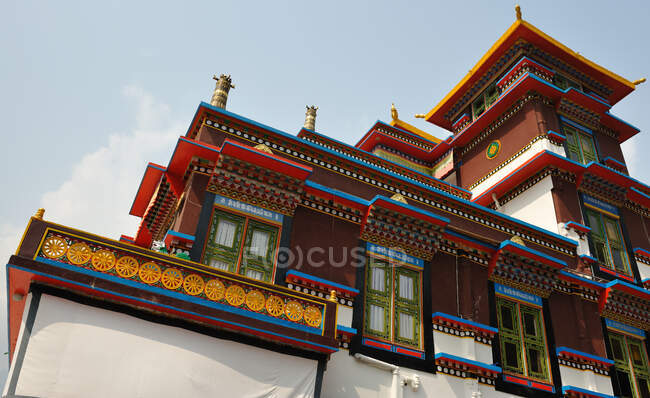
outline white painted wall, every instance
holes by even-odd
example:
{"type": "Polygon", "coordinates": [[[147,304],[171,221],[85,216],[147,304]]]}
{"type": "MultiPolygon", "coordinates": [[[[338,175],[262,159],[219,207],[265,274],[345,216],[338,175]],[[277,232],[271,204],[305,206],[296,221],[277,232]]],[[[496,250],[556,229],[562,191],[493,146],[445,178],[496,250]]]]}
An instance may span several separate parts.
{"type": "MultiPolygon", "coordinates": [[[[551,142],[546,138],[542,138],[536,142],[528,149],[522,153],[508,164],[495,173],[478,185],[472,190],[472,197],[475,198],[494,185],[513,171],[542,151],[548,150],[562,156],[566,156],[566,154],[563,146],[558,146],[551,142]]],[[[495,163],[494,167],[500,166],[495,163]]]]}
{"type": "Polygon", "coordinates": [[[650,278],[650,265],[645,264],[639,261],[636,261],[636,262],[638,266],[640,276],[642,280],[649,278],[650,278]]]}
{"type": "Polygon", "coordinates": [[[510,216],[514,217],[554,233],[559,233],[558,228],[556,214],[551,190],[553,186],[551,175],[546,177],[519,195],[509,202],[500,207],[499,211],[510,216]]]}
{"type": "Polygon", "coordinates": [[[317,361],[277,353],[260,348],[207,336],[182,329],[149,322],[127,315],[83,305],[52,296],[42,295],[18,380],[15,394],[20,396],[101,398],[124,397],[297,397],[312,397],[317,371],[317,361]]]}
{"type": "Polygon", "coordinates": [[[587,234],[578,235],[577,231],[571,228],[567,228],[564,223],[558,223],[557,227],[560,235],[574,240],[578,242],[578,246],[576,250],[578,255],[591,255],[588,242],[587,234]]]}
{"type": "Polygon", "coordinates": [[[353,311],[352,307],[344,306],[346,305],[337,304],[337,324],[347,327],[351,327],[352,323],[353,311]]]}
{"type": "Polygon", "coordinates": [[[560,371],[563,386],[564,385],[568,385],[586,389],[604,394],[613,395],[613,390],[610,377],[594,373],[592,370],[580,370],[575,368],[559,365],[560,371]]]}

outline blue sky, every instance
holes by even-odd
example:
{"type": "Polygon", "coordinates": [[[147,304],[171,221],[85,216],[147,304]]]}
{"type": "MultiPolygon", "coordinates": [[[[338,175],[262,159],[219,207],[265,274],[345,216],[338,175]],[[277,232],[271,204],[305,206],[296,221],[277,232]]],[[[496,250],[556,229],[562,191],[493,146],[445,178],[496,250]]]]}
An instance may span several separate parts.
{"type": "MultiPolygon", "coordinates": [[[[401,118],[439,137],[447,137],[447,133],[411,115],[428,111],[459,81],[515,19],[514,1],[451,2],[411,1],[402,3],[382,1],[272,2],[146,2],[116,1],[90,2],[7,0],[0,3],[0,103],[2,184],[4,193],[0,198],[0,256],[7,259],[16,245],[27,221],[37,208],[46,207],[46,219],[113,237],[134,233],[138,221],[127,213],[147,160],[166,164],[177,136],[183,134],[200,100],[209,101],[214,85],[212,74],[230,73],[237,88],[231,91],[228,110],[291,133],[297,133],[304,120],[305,104],[319,106],[316,128],[320,132],[352,144],[378,119],[390,120],[390,103],[395,102],[401,118]]],[[[582,55],[631,80],[650,75],[650,6],[644,2],[578,1],[520,1],[524,18],[582,55]]],[[[643,156],[650,140],[645,131],[650,128],[650,83],[645,84],[613,108],[613,113],[643,130],[623,147],[633,176],[650,183],[650,158],[643,156]]]]}

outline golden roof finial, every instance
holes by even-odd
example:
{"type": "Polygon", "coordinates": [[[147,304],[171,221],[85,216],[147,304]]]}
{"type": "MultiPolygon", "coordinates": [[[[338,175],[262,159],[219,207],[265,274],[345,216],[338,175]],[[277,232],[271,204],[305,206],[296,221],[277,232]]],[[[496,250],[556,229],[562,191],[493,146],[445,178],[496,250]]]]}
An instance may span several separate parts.
{"type": "Polygon", "coordinates": [[[635,80],[633,83],[635,86],[638,85],[642,84],[642,83],[646,82],[646,78],[640,78],[642,79],[635,80]]]}
{"type": "Polygon", "coordinates": [[[310,130],[315,131],[315,125],[317,110],[320,109],[316,106],[312,105],[313,106],[306,106],[306,112],[305,119],[304,128],[310,130]]]}
{"type": "Polygon", "coordinates": [[[516,15],[516,19],[518,20],[522,20],[522,15],[521,8],[519,4],[518,3],[515,7],[516,15]]]}
{"type": "Polygon", "coordinates": [[[393,102],[391,105],[391,116],[392,120],[398,120],[398,113],[396,108],[393,102]]]}
{"type": "Polygon", "coordinates": [[[337,291],[333,289],[330,293],[330,298],[329,300],[336,303],[337,301],[338,303],[337,295],[337,291]]]}
{"type": "Polygon", "coordinates": [[[254,148],[261,151],[269,154],[273,154],[272,150],[267,145],[263,144],[259,144],[254,147],[254,148]]]}
{"type": "Polygon", "coordinates": [[[225,110],[229,91],[231,88],[235,88],[230,75],[221,74],[220,77],[213,75],[213,79],[216,80],[216,86],[210,103],[214,106],[225,110]]]}
{"type": "Polygon", "coordinates": [[[37,219],[42,220],[44,215],[45,209],[43,208],[39,208],[36,212],[34,216],[33,217],[37,219]]]}
{"type": "Polygon", "coordinates": [[[423,119],[427,116],[424,114],[415,114],[414,116],[415,118],[419,118],[423,119]]]}
{"type": "Polygon", "coordinates": [[[404,196],[398,193],[397,193],[393,195],[392,195],[390,199],[392,200],[406,204],[408,204],[408,203],[404,196]]]}
{"type": "Polygon", "coordinates": [[[526,246],[525,242],[523,240],[520,236],[516,235],[514,235],[509,239],[513,242],[522,246],[526,246]]]}

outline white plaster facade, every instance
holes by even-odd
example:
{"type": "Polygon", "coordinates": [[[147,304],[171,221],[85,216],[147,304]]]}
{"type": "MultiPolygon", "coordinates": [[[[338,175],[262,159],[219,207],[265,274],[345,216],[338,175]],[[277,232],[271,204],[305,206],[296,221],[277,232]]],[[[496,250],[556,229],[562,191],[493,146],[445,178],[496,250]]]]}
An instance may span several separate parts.
{"type": "Polygon", "coordinates": [[[551,190],[553,185],[551,176],[547,176],[510,201],[500,206],[499,211],[510,216],[529,223],[554,233],[559,233],[557,223],[556,212],[551,190]]]}

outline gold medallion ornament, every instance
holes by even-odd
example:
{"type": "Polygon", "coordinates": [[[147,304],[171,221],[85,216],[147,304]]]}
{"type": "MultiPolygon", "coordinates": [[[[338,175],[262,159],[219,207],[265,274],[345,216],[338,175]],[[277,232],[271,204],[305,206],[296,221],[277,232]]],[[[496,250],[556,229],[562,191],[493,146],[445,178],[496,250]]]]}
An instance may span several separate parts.
{"type": "Polygon", "coordinates": [[[66,252],[68,248],[68,244],[63,238],[57,237],[50,237],[43,243],[42,251],[45,256],[49,258],[56,259],[62,257],[66,252]]]}
{"type": "Polygon", "coordinates": [[[133,277],[137,273],[139,268],[139,264],[137,260],[130,256],[125,256],[118,259],[115,266],[115,270],[119,276],[127,278],[133,277]]]}
{"type": "Polygon", "coordinates": [[[225,294],[225,288],[224,284],[220,281],[215,279],[211,279],[206,283],[205,288],[205,294],[208,299],[215,301],[221,300],[225,294]]]}
{"type": "Polygon", "coordinates": [[[314,306],[308,306],[305,310],[303,318],[308,325],[314,327],[320,327],[322,320],[321,315],[321,311],[314,306]]]}
{"type": "Polygon", "coordinates": [[[258,290],[251,290],[246,296],[246,304],[248,308],[254,311],[258,312],[264,308],[265,300],[265,296],[258,290]]]}
{"type": "Polygon", "coordinates": [[[152,262],[147,262],[140,267],[138,274],[140,279],[144,282],[148,284],[154,284],[160,280],[161,276],[161,271],[160,267],[156,264],[152,262]]]}
{"type": "Polygon", "coordinates": [[[245,293],[243,288],[237,285],[232,285],[226,289],[225,295],[227,302],[231,305],[236,307],[241,306],[245,299],[245,293]]]}
{"type": "Polygon", "coordinates": [[[100,271],[104,272],[112,269],[115,264],[116,258],[115,260],[115,255],[111,252],[107,250],[97,250],[92,256],[91,262],[94,268],[100,271]]]}
{"type": "Polygon", "coordinates": [[[283,300],[277,296],[269,296],[266,302],[266,309],[269,314],[275,317],[279,317],[284,311],[285,306],[283,300]]]}
{"type": "Polygon", "coordinates": [[[166,289],[174,290],[178,289],[183,283],[183,277],[182,273],[178,270],[174,268],[167,268],[162,274],[161,278],[161,282],[166,289]]]}
{"type": "Polygon", "coordinates": [[[88,245],[84,243],[76,243],[70,246],[68,250],[67,257],[70,262],[75,265],[81,265],[87,263],[90,259],[92,255],[92,251],[88,245]]]}
{"type": "Polygon", "coordinates": [[[198,275],[194,274],[189,274],[185,279],[183,285],[184,290],[189,294],[195,296],[199,294],[203,291],[205,284],[202,278],[198,275]]]}
{"type": "Polygon", "coordinates": [[[303,313],[303,307],[299,302],[292,300],[287,303],[285,309],[285,314],[289,320],[296,322],[302,319],[303,313]]]}

